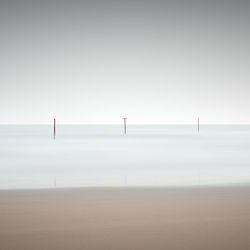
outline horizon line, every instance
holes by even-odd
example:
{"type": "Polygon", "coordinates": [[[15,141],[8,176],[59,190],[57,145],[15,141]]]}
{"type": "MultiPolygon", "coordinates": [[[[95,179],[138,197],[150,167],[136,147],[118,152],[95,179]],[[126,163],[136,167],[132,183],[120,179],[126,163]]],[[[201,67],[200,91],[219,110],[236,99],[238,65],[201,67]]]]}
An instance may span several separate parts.
{"type": "MultiPolygon", "coordinates": [[[[57,121],[57,125],[91,125],[95,126],[102,125],[119,125],[123,126],[123,123],[58,123],[57,121]]],[[[197,123],[129,123],[128,125],[167,125],[197,125],[197,123]]],[[[53,122],[49,123],[0,123],[0,126],[5,125],[53,125],[53,122]]],[[[200,123],[200,125],[250,125],[250,123],[200,123]]]]}

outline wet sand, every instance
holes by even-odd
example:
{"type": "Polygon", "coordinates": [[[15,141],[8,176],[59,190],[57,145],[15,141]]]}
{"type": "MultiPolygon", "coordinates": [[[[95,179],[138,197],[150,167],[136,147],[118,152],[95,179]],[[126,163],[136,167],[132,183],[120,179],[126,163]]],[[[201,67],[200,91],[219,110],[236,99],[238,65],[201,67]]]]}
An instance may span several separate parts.
{"type": "Polygon", "coordinates": [[[67,189],[29,190],[18,190],[0,191],[0,250],[73,250],[77,249],[86,250],[107,250],[133,250],[141,249],[145,250],[188,249],[196,250],[217,249],[250,249],[250,187],[214,187],[212,188],[89,188],[67,189]]]}

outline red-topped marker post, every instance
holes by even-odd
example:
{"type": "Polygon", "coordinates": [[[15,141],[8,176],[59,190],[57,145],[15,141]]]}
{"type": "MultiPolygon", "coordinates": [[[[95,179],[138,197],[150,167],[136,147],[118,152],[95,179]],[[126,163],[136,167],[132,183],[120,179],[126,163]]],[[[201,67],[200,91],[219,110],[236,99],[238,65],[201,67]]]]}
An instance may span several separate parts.
{"type": "Polygon", "coordinates": [[[56,119],[54,119],[54,140],[56,137],[56,119]]]}

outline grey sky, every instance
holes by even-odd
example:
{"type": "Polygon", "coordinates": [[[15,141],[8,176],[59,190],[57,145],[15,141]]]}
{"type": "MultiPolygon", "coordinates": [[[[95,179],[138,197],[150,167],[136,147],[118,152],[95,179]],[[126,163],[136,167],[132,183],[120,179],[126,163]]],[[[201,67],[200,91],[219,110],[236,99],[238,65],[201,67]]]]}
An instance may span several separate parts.
{"type": "Polygon", "coordinates": [[[208,0],[198,1],[183,0],[179,1],[157,0],[152,1],[134,0],[94,0],[48,1],[0,0],[0,69],[0,123],[50,123],[55,115],[61,123],[121,123],[124,115],[129,116],[129,123],[193,123],[198,115],[204,123],[250,123],[250,78],[249,74],[250,58],[250,1],[237,0],[233,1],[208,0]]]}

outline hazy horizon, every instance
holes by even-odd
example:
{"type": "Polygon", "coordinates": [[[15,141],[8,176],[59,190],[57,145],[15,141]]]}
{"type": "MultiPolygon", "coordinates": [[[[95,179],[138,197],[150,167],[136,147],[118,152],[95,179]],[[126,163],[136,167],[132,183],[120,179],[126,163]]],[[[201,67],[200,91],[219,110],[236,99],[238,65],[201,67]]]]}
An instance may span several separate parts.
{"type": "MultiPolygon", "coordinates": [[[[193,126],[197,126],[197,121],[193,123],[131,123],[133,122],[129,123],[127,120],[127,126],[133,125],[144,126],[159,126],[183,126],[188,125],[193,126]]],[[[75,123],[59,122],[57,119],[57,126],[60,125],[87,125],[85,126],[91,125],[96,126],[101,125],[99,126],[112,125],[119,125],[123,126],[123,122],[118,123],[75,123]]],[[[235,126],[239,125],[240,126],[246,126],[250,125],[250,123],[200,123],[200,126],[207,126],[212,125],[210,126],[216,125],[220,126],[221,125],[228,126],[232,125],[232,126],[236,125],[235,126]]],[[[3,126],[10,125],[53,125],[53,121],[52,119],[51,123],[0,123],[0,127],[2,124],[3,126]]]]}

